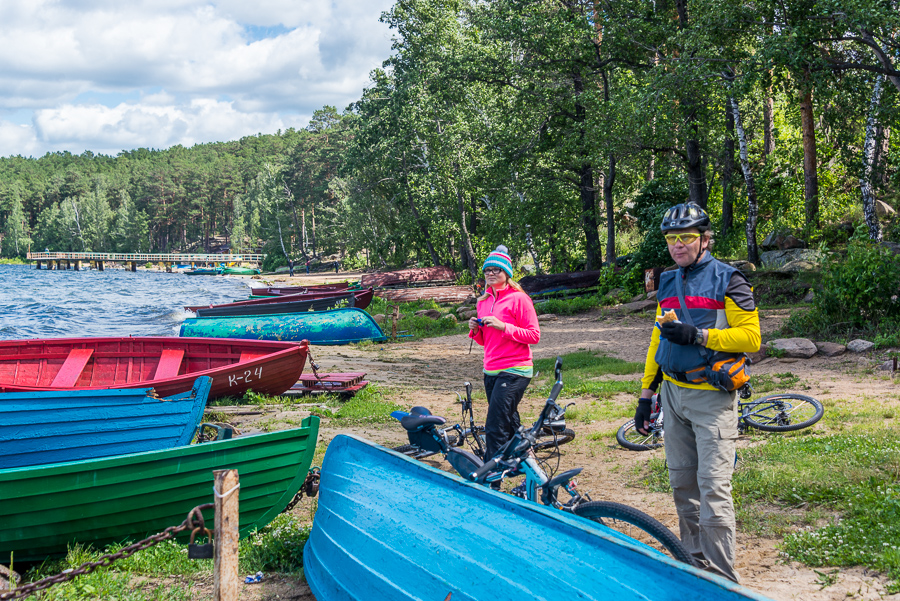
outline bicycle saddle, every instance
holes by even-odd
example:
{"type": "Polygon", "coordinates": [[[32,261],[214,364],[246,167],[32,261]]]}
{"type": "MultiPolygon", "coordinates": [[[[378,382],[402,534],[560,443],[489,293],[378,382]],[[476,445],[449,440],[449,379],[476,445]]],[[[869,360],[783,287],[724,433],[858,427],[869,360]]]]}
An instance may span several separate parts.
{"type": "Polygon", "coordinates": [[[400,420],[401,425],[408,431],[417,431],[425,428],[429,426],[436,426],[446,424],[446,419],[440,416],[424,415],[418,415],[412,414],[404,417],[400,420]]]}

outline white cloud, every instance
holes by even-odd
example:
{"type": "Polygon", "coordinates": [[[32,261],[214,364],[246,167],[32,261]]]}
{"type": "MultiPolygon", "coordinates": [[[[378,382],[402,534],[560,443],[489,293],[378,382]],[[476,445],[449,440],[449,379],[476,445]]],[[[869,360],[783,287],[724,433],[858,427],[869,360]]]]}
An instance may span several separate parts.
{"type": "Polygon", "coordinates": [[[359,97],[371,71],[390,55],[390,32],[377,18],[393,1],[337,0],[330,2],[303,0],[220,0],[216,1],[188,0],[2,0],[0,12],[0,109],[26,109],[34,111],[34,129],[0,124],[0,154],[32,153],[29,149],[58,150],[65,144],[71,152],[120,150],[138,146],[186,145],[305,124],[313,111],[328,103],[341,109],[359,97]]]}

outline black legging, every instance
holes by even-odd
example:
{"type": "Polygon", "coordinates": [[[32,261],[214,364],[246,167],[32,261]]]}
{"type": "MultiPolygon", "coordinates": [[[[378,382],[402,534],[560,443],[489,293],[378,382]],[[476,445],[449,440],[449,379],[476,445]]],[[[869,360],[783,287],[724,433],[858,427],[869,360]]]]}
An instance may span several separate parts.
{"type": "Polygon", "coordinates": [[[489,405],[485,426],[485,443],[486,451],[485,460],[492,458],[501,447],[513,436],[520,424],[518,406],[531,379],[506,372],[502,372],[496,376],[484,375],[484,383],[489,405]]]}

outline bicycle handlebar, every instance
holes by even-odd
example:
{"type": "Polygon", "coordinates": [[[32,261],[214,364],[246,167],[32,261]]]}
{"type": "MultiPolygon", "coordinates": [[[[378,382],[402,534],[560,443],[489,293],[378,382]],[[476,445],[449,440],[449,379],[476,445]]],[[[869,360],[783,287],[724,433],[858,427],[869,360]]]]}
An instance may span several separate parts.
{"type": "Polygon", "coordinates": [[[491,459],[478,469],[469,476],[470,480],[480,483],[488,473],[496,469],[499,463],[497,459],[491,459]]]}

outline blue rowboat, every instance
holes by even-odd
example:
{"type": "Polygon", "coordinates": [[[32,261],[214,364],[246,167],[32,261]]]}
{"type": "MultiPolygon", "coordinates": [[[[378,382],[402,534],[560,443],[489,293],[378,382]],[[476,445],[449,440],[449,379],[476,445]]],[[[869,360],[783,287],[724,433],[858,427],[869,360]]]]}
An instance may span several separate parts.
{"type": "Polygon", "coordinates": [[[748,599],[763,601],[764,597],[727,580],[676,561],[628,537],[591,521],[482,487],[354,436],[338,435],[330,442],[321,471],[318,505],[311,534],[303,553],[305,577],[317,601],[382,600],[400,601],[430,599],[511,601],[572,599],[618,601],[725,601],[748,599]]]}
{"type": "Polygon", "coordinates": [[[203,376],[196,379],[191,391],[160,399],[152,388],[22,392],[0,394],[0,469],[97,458],[123,454],[165,449],[190,443],[204,411],[212,382],[210,377],[203,376]]]}
{"type": "Polygon", "coordinates": [[[183,321],[180,331],[180,337],[197,337],[289,341],[307,340],[314,345],[338,345],[368,340],[381,341],[386,339],[380,327],[367,312],[353,307],[333,310],[267,315],[190,318],[183,321]]]}

